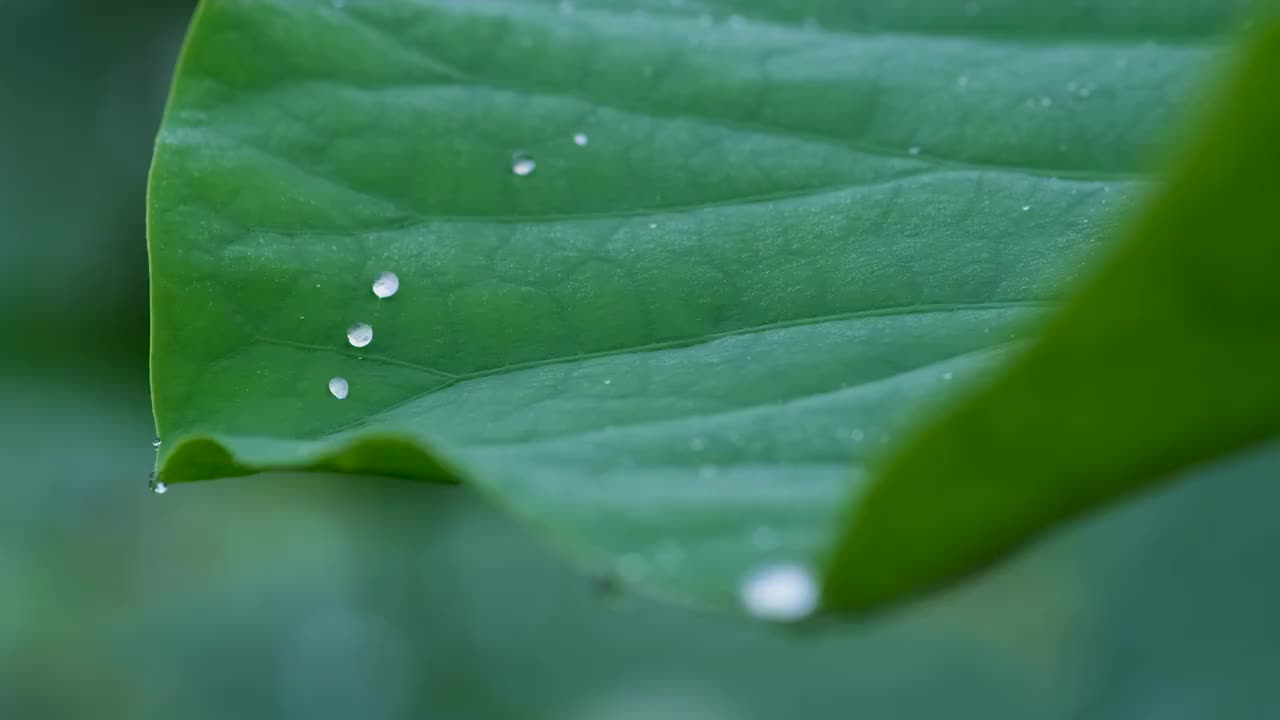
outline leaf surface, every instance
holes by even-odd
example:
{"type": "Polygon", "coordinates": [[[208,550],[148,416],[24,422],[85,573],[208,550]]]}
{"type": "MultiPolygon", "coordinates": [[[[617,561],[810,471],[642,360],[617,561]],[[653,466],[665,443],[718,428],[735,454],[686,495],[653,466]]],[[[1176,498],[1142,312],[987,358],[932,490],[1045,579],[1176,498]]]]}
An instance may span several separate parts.
{"type": "Polygon", "coordinates": [[[943,402],[989,373],[1051,301],[1085,268],[1144,179],[1141,161],[1161,139],[1243,2],[1017,2],[599,3],[208,0],[194,22],[158,141],[149,202],[153,327],[152,372],[162,475],[170,484],[288,467],[470,482],[583,563],[698,604],[731,605],[742,574],[767,561],[818,562],[865,467],[943,402]],[[399,274],[400,293],[379,302],[369,285],[382,270],[399,274]],[[344,334],[357,321],[373,325],[373,343],[353,349],[344,334]],[[326,388],[333,376],[347,378],[351,394],[340,402],[326,388]],[[516,159],[533,159],[532,174],[513,173],[516,159]]]}

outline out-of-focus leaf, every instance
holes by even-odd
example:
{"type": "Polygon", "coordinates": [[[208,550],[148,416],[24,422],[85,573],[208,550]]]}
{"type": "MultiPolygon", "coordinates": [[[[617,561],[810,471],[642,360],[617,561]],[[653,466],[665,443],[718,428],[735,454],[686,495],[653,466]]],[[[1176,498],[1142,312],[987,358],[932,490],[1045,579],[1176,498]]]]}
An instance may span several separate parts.
{"type": "Polygon", "coordinates": [[[833,606],[857,608],[879,603],[978,565],[1052,523],[1148,485],[1183,467],[1209,462],[1280,435],[1280,245],[1276,214],[1280,196],[1280,91],[1280,28],[1278,24],[1261,38],[1221,94],[1212,117],[1167,186],[1141,218],[1128,241],[1019,360],[981,393],[934,423],[898,454],[856,505],[829,576],[828,600],[833,606]]]}

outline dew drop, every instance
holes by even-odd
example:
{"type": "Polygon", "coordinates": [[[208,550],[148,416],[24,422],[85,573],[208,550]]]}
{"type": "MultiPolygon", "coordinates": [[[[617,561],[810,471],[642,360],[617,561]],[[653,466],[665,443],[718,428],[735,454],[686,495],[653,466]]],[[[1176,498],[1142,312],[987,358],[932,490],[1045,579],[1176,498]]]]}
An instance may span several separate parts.
{"type": "Polygon", "coordinates": [[[1024,212],[1028,211],[1032,208],[1031,207],[1030,205],[1025,205],[1020,208],[1024,212]]]}
{"type": "Polygon", "coordinates": [[[157,477],[156,473],[152,472],[149,477],[148,486],[154,494],[161,495],[166,493],[168,489],[167,484],[157,477]]]}
{"type": "Polygon", "coordinates": [[[162,441],[160,437],[156,436],[153,439],[151,444],[153,448],[158,450],[162,446],[162,441]]]}
{"type": "Polygon", "coordinates": [[[1046,96],[1042,96],[1044,97],[1039,98],[1039,105],[1046,108],[1052,105],[1052,99],[1046,96]]]}
{"type": "Polygon", "coordinates": [[[576,146],[583,147],[589,144],[589,137],[584,133],[578,132],[573,137],[573,141],[576,146]]]}
{"type": "Polygon", "coordinates": [[[865,433],[860,429],[854,429],[850,434],[850,439],[855,442],[862,442],[865,438],[865,433]]]}
{"type": "Polygon", "coordinates": [[[399,288],[399,280],[397,275],[392,272],[381,272],[375,279],[372,286],[373,293],[380,299],[388,298],[396,294],[399,288]]]}
{"type": "Polygon", "coordinates": [[[349,384],[347,380],[341,377],[333,377],[328,384],[328,388],[331,394],[336,398],[340,400],[347,399],[349,392],[349,384]]]}
{"type": "Polygon", "coordinates": [[[921,148],[917,146],[914,146],[908,149],[908,153],[913,156],[919,155],[921,151],[921,148]]]}
{"type": "Polygon", "coordinates": [[[810,572],[801,566],[789,564],[767,566],[748,575],[740,587],[740,599],[747,612],[759,619],[781,622],[792,622],[803,619],[813,612],[818,603],[818,588],[810,572]]]}
{"type": "Polygon", "coordinates": [[[944,381],[949,381],[953,379],[953,373],[951,372],[945,372],[942,377],[944,381]]]}
{"type": "Polygon", "coordinates": [[[512,159],[512,171],[515,175],[523,177],[531,175],[536,168],[536,163],[533,158],[523,153],[516,153],[512,159]]]}
{"type": "Polygon", "coordinates": [[[648,227],[652,230],[657,228],[657,224],[655,223],[649,223],[648,227]]]}
{"type": "Polygon", "coordinates": [[[369,345],[373,338],[373,330],[371,326],[366,323],[361,322],[353,325],[348,328],[347,335],[347,339],[352,346],[359,348],[369,345]]]}
{"type": "Polygon", "coordinates": [[[700,452],[706,448],[706,440],[701,437],[693,437],[690,441],[689,445],[691,450],[695,452],[700,452]]]}

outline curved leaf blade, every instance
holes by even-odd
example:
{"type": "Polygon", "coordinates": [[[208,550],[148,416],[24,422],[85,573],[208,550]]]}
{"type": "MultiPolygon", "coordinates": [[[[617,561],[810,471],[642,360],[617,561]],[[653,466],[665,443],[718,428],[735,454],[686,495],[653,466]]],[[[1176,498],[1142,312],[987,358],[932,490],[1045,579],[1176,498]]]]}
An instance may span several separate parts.
{"type": "Polygon", "coordinates": [[[742,18],[632,3],[494,3],[218,0],[204,4],[189,39],[157,146],[149,208],[153,319],[153,389],[165,481],[181,482],[287,468],[467,480],[586,563],[693,602],[732,605],[738,578],[763,561],[815,562],[837,530],[842,499],[858,488],[858,471],[945,397],[989,371],[1058,290],[1086,266],[1118,209],[1143,186],[1138,163],[1209,58],[1233,5],[1192,1],[1116,10],[1102,0],[1089,4],[1095,24],[1063,20],[1057,3],[989,3],[979,16],[936,4],[822,5],[818,30],[773,3],[737,2],[742,18]],[[384,269],[400,273],[401,293],[379,303],[368,285],[384,269]],[[375,342],[363,350],[347,346],[343,330],[358,320],[374,324],[375,342]],[[333,375],[349,379],[350,397],[338,402],[325,389],[333,375]],[[537,160],[530,176],[511,172],[516,152],[537,160]]]}

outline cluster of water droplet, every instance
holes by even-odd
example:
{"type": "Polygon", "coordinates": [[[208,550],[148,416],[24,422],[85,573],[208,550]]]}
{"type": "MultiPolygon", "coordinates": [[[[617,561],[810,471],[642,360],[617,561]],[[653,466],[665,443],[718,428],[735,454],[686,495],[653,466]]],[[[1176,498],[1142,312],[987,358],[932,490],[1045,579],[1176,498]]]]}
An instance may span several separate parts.
{"type": "MultiPolygon", "coordinates": [[[[380,301],[391,297],[398,292],[400,284],[399,278],[394,272],[384,271],[377,275],[372,284],[372,292],[380,301]]],[[[365,322],[357,322],[349,327],[346,332],[347,341],[352,347],[363,348],[369,345],[373,340],[374,334],[372,326],[365,322]]],[[[329,380],[328,385],[329,392],[337,399],[344,400],[348,397],[350,390],[349,382],[344,377],[336,376],[329,380]]]]}

